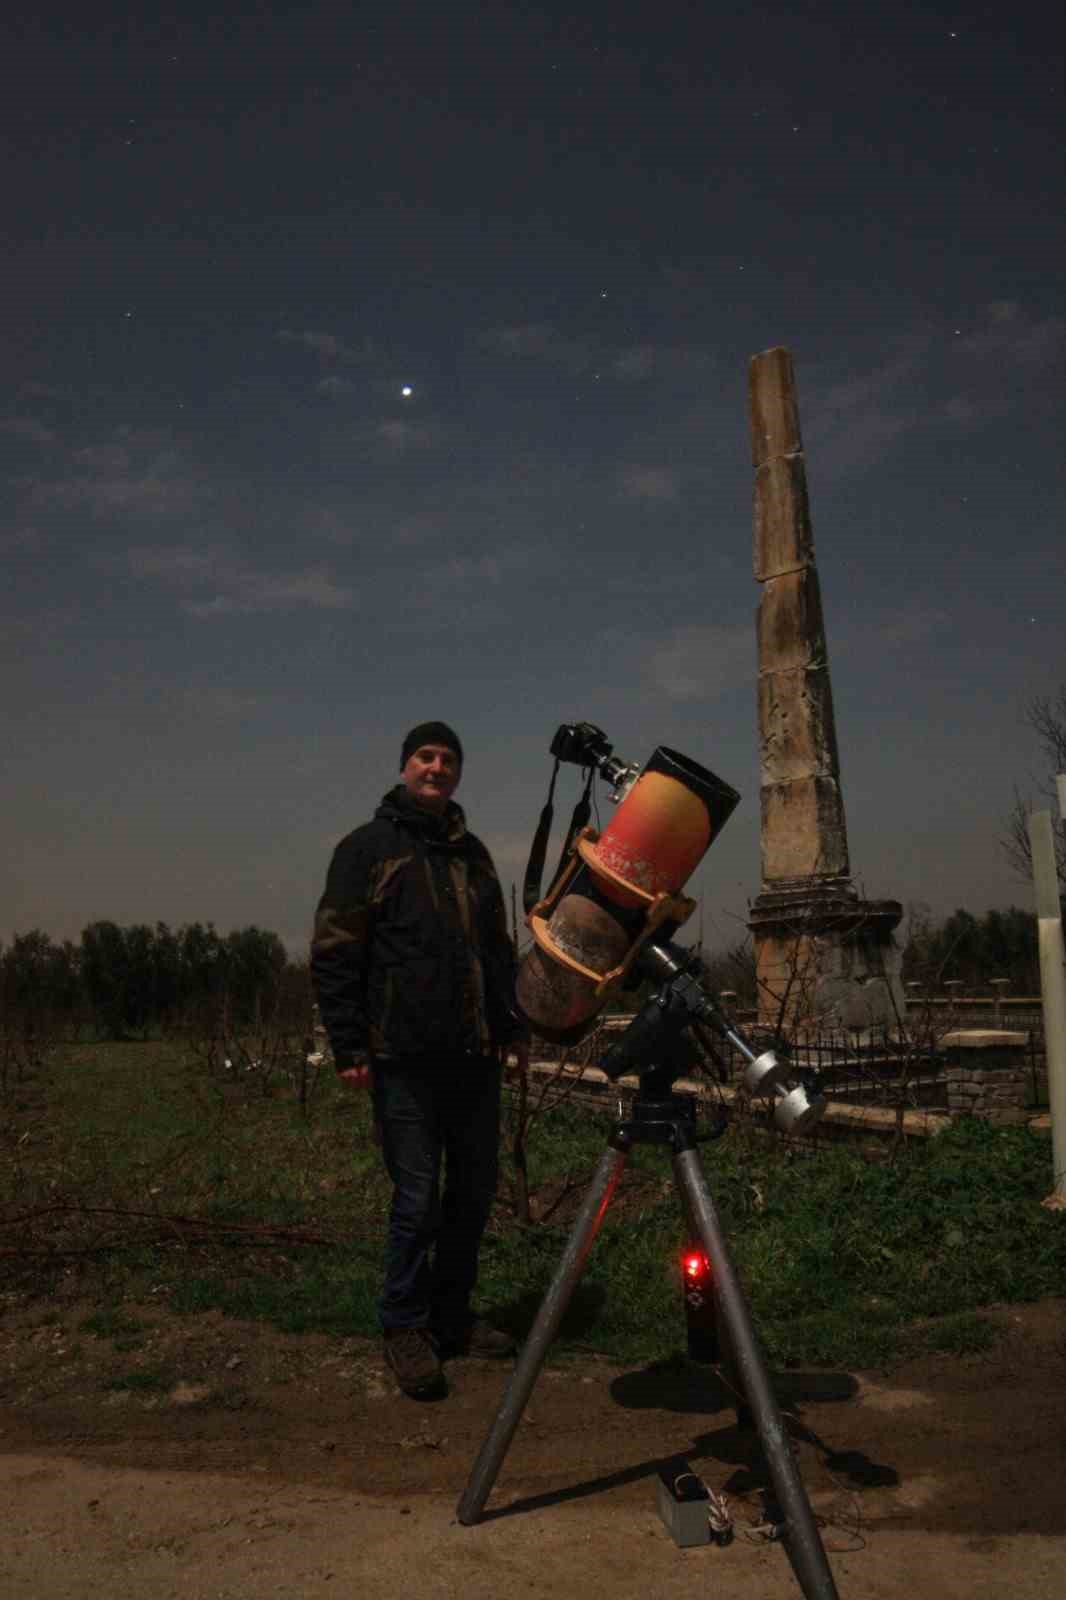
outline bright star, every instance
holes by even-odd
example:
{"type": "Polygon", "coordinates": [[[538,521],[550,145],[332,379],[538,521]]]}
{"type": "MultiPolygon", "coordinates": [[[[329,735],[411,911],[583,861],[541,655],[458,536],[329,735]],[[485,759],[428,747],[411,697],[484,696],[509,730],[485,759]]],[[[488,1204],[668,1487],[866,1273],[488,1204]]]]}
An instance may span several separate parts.
{"type": "Polygon", "coordinates": [[[401,391],[402,396],[409,399],[413,394],[413,388],[409,385],[403,385],[401,391]]]}

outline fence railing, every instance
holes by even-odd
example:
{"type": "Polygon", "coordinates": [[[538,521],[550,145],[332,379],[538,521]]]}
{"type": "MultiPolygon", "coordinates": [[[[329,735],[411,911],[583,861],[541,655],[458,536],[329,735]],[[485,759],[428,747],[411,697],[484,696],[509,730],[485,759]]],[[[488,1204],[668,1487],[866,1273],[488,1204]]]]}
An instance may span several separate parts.
{"type": "MultiPolygon", "coordinates": [[[[960,1029],[997,1028],[1025,1034],[1026,1096],[1028,1107],[1038,1111],[1049,1104],[1042,1013],[1038,998],[914,996],[908,998],[906,1026],[869,1029],[826,1029],[787,1046],[795,1065],[817,1070],[829,1099],[855,1105],[941,1109],[947,1108],[947,1053],[942,1042],[960,1029]]],[[[628,1014],[603,1016],[593,1031],[578,1045],[566,1048],[538,1041],[535,1052],[541,1060],[565,1060],[573,1066],[595,1065],[609,1045],[633,1018],[628,1014]]],[[[716,1039],[712,1051],[730,1081],[739,1083],[745,1063],[738,1050],[716,1039]]],[[[738,1009],[733,1015],[754,1046],[781,1043],[758,1025],[754,1012],[738,1009]]]]}

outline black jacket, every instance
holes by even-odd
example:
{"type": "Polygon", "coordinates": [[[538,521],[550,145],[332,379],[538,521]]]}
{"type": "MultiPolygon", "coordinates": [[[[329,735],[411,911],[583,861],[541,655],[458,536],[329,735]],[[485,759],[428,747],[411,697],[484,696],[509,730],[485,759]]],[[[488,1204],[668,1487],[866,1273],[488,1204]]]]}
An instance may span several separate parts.
{"type": "Polygon", "coordinates": [[[372,821],[348,834],[336,848],[316,916],[311,951],[311,972],[320,1014],[340,1071],[357,1055],[369,1054],[378,1059],[421,1057],[466,1050],[486,1053],[522,1032],[513,1010],[514,958],[500,885],[487,849],[466,828],[462,809],[451,801],[441,819],[414,804],[401,783],[384,797],[372,821]]]}

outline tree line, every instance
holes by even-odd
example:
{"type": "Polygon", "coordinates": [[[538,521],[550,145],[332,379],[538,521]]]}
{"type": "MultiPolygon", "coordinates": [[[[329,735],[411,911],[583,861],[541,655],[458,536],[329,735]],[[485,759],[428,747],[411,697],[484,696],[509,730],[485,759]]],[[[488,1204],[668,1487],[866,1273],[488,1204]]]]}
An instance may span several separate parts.
{"type": "Polygon", "coordinates": [[[1020,996],[1040,994],[1038,937],[1035,913],[1016,907],[989,911],[980,918],[961,908],[942,921],[936,921],[925,906],[910,907],[903,956],[903,979],[920,983],[930,992],[938,992],[946,982],[960,981],[968,993],[979,994],[988,991],[991,979],[1007,979],[1010,992],[1020,996]]]}
{"type": "Polygon", "coordinates": [[[104,919],[87,925],[77,942],[56,942],[40,930],[15,935],[7,947],[0,946],[0,1024],[31,1038],[69,1030],[72,1035],[91,1029],[101,1039],[132,1039],[188,1026],[208,1011],[224,1006],[234,1026],[249,1025],[280,1009],[311,1012],[306,967],[291,963],[278,935],[253,925],[221,935],[212,924],[196,922],[174,929],[162,922],[124,926],[104,919]]]}
{"type": "MultiPolygon", "coordinates": [[[[0,1033],[18,1035],[33,1055],[33,1041],[53,1041],[59,1032],[118,1040],[207,1026],[224,1011],[227,1031],[279,1020],[296,1032],[310,1032],[311,1002],[307,966],[291,962],[278,935],[254,925],[222,935],[210,923],[191,923],[174,930],[162,922],[123,927],[105,919],[88,924],[77,941],[56,942],[40,930],[15,935],[9,945],[0,947],[0,1033]]],[[[1039,960],[1034,914],[1016,907],[990,911],[979,917],[961,908],[940,921],[921,905],[910,907],[902,956],[903,977],[937,993],[949,981],[960,980],[970,993],[986,992],[992,978],[1006,978],[1012,994],[1039,994],[1039,960]]],[[[750,939],[704,959],[712,989],[734,991],[741,1006],[755,1004],[755,972],[750,939]]],[[[617,1004],[631,1010],[643,996],[623,995],[617,1004]]]]}
{"type": "MultiPolygon", "coordinates": [[[[1017,907],[991,910],[979,917],[960,907],[945,918],[937,919],[926,905],[912,904],[896,937],[902,947],[902,981],[917,982],[930,994],[943,994],[945,983],[960,981],[969,995],[992,994],[992,979],[1007,979],[1010,994],[1035,996],[1040,993],[1038,938],[1034,913],[1017,907]]],[[[733,993],[740,1008],[757,1005],[757,984],[753,944],[749,936],[726,949],[702,955],[707,981],[713,991],[733,993]]],[[[619,1009],[635,1009],[630,999],[622,995],[619,1009]]]]}

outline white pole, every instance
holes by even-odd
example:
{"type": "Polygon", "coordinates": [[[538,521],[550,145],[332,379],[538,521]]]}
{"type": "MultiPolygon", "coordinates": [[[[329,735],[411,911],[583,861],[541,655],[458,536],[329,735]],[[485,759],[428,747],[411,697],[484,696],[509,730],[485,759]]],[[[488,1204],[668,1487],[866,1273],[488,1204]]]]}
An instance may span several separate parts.
{"type": "Polygon", "coordinates": [[[1038,929],[1049,1095],[1051,1114],[1054,1187],[1044,1204],[1066,1209],[1066,984],[1064,943],[1051,813],[1046,811],[1030,815],[1029,825],[1038,929]]]}

